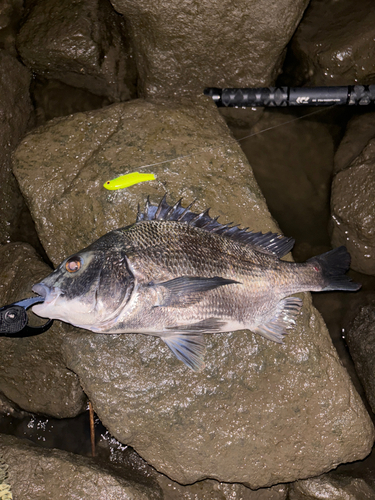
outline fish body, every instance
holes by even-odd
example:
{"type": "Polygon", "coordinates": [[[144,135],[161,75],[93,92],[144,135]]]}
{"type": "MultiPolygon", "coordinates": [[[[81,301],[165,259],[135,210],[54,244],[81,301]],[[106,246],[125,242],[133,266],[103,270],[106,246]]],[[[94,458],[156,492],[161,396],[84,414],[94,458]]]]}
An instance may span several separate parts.
{"type": "Polygon", "coordinates": [[[44,303],[32,307],[34,312],[43,317],[58,319],[98,333],[139,333],[160,337],[180,360],[194,370],[202,370],[205,349],[204,334],[248,329],[280,344],[285,334],[294,324],[302,303],[301,299],[293,296],[296,292],[335,290],[356,291],[360,286],[344,275],[350,264],[350,257],[344,246],[300,264],[280,260],[292,249],[295,240],[272,233],[257,233],[221,224],[209,216],[207,211],[197,215],[177,202],[172,208],[164,198],[157,207],[147,202],[143,212],[139,211],[135,224],[107,233],[89,246],[62,262],[58,268],[33,288],[34,292],[45,297],[44,303]]]}
{"type": "Polygon", "coordinates": [[[155,174],[146,173],[132,172],[133,173],[126,174],[118,177],[112,180],[107,181],[102,185],[108,190],[116,190],[125,188],[143,182],[148,181],[155,180],[155,174]]]}

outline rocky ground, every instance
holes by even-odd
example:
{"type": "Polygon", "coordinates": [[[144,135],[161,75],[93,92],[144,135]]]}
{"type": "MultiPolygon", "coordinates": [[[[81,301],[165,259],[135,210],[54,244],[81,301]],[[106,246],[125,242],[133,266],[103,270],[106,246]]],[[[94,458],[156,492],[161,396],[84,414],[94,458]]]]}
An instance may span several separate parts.
{"type": "Polygon", "coordinates": [[[2,142],[0,176],[0,305],[32,295],[30,288],[66,257],[113,229],[134,222],[137,205],[149,195],[155,204],[166,191],[170,201],[197,199],[196,209],[211,207],[211,214],[257,231],[280,231],[297,239],[293,255],[298,262],[345,243],[352,255],[352,277],[364,285],[359,293],[303,294],[304,305],[295,329],[281,347],[247,331],[208,337],[205,371],[197,374],[189,371],[157,339],[136,335],[101,336],[58,322],[41,336],[19,339],[0,338],[0,466],[8,470],[0,479],[9,486],[15,499],[101,498],[200,499],[375,499],[374,420],[375,405],[374,348],[375,221],[374,116],[366,110],[323,110],[306,117],[312,110],[219,110],[202,92],[205,86],[258,86],[279,84],[373,84],[372,27],[369,2],[345,3],[284,0],[271,8],[269,0],[247,3],[193,4],[115,1],[20,2],[7,0],[0,18],[0,122],[2,142]],[[139,170],[154,172],[157,180],[116,191],[105,191],[102,183],[121,174],[139,170]],[[97,458],[90,458],[87,400],[92,401],[97,417],[97,458]],[[334,21],[327,24],[321,10],[328,9],[334,21]]]}

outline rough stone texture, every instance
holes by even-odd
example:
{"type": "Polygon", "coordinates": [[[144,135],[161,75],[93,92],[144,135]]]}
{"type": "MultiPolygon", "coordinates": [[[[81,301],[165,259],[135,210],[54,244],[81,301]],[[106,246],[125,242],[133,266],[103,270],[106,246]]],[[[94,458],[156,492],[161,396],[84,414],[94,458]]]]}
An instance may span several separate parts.
{"type": "Polygon", "coordinates": [[[358,477],[356,478],[342,476],[332,473],[302,481],[298,481],[290,486],[289,500],[375,500],[375,490],[363,479],[358,477]]]}
{"type": "MultiPolygon", "coordinates": [[[[312,307],[308,294],[296,329],[281,347],[249,332],[207,336],[206,370],[198,374],[187,370],[159,340],[139,335],[97,335],[82,331],[64,336],[64,353],[69,367],[77,374],[101,421],[120,442],[133,446],[144,459],[174,480],[184,484],[207,478],[228,482],[244,482],[253,489],[322,473],[342,462],[362,458],[370,451],[374,436],[371,422],[339,361],[320,316],[312,307]]],[[[197,197],[197,209],[212,206],[212,214],[225,216],[221,220],[233,220],[256,230],[277,230],[242,151],[233,140],[213,103],[203,97],[194,102],[172,103],[133,101],[51,122],[25,139],[15,155],[15,171],[36,222],[40,237],[51,260],[56,263],[111,229],[131,223],[135,218],[135,207],[148,193],[155,202],[167,190],[170,201],[184,197],[185,203],[197,197]],[[155,163],[142,170],[156,173],[157,180],[110,193],[101,186],[107,179],[155,163]]]]}
{"type": "Polygon", "coordinates": [[[15,41],[17,32],[18,24],[22,15],[23,9],[23,0],[1,0],[0,19],[0,49],[3,49],[13,56],[17,58],[17,53],[15,45],[15,41]]]}
{"type": "Polygon", "coordinates": [[[369,141],[375,136],[375,112],[366,112],[354,117],[349,121],[343,138],[336,152],[334,159],[334,172],[335,174],[349,166],[360,154],[369,141]]]}
{"type": "Polygon", "coordinates": [[[144,97],[156,94],[172,96],[188,92],[196,95],[202,93],[203,89],[210,86],[225,87],[264,86],[274,81],[281,67],[284,56],[284,50],[298,24],[308,3],[308,0],[287,0],[276,2],[268,0],[241,0],[234,5],[230,0],[212,2],[207,0],[196,3],[189,2],[182,6],[180,1],[126,0],[112,0],[113,7],[128,20],[134,43],[135,55],[140,80],[139,89],[144,97]]]}
{"type": "Polygon", "coordinates": [[[351,0],[312,0],[294,36],[290,47],[294,60],[293,83],[289,83],[294,86],[304,84],[313,86],[328,85],[371,84],[375,83],[375,46],[373,42],[375,35],[375,13],[372,0],[363,0],[355,3],[351,0]]]}
{"type": "Polygon", "coordinates": [[[267,488],[261,488],[257,490],[253,490],[242,484],[234,483],[223,483],[210,479],[187,485],[182,485],[159,473],[146,462],[130,447],[124,446],[111,436],[108,432],[102,435],[96,447],[96,453],[101,460],[109,461],[118,465],[122,468],[132,469],[135,471],[142,471],[153,478],[159,485],[163,492],[163,500],[285,500],[287,497],[288,485],[278,485],[267,488]]]}
{"type": "Polygon", "coordinates": [[[64,116],[79,112],[88,111],[106,106],[112,102],[106,97],[96,95],[82,89],[65,84],[57,80],[50,80],[42,78],[34,79],[31,89],[31,93],[35,106],[36,122],[36,126],[44,125],[43,124],[53,118],[64,116]]]}
{"type": "Polygon", "coordinates": [[[26,133],[32,110],[29,94],[30,72],[13,57],[0,49],[0,201],[0,244],[18,239],[21,225],[31,227],[24,236],[29,239],[30,243],[34,244],[38,238],[32,228],[32,222],[14,176],[11,169],[11,154],[20,140],[26,133]]]}
{"type": "Polygon", "coordinates": [[[238,140],[252,167],[256,179],[267,201],[270,212],[278,222],[284,234],[296,238],[296,244],[293,250],[294,257],[298,259],[302,255],[303,260],[331,249],[329,236],[320,229],[327,227],[330,215],[329,202],[333,154],[333,140],[326,124],[307,119],[292,121],[295,117],[284,111],[266,110],[255,126],[251,128],[229,125],[234,136],[238,140]],[[240,140],[250,135],[246,140],[240,140]]]}
{"type": "Polygon", "coordinates": [[[159,500],[163,498],[162,493],[156,482],[151,478],[131,475],[99,463],[95,463],[92,459],[80,456],[60,450],[49,450],[38,447],[26,440],[22,440],[1,434],[0,439],[0,455],[8,466],[8,477],[7,482],[10,486],[15,499],[30,500],[85,500],[89,499],[124,500],[159,500]]]}
{"type": "Polygon", "coordinates": [[[211,206],[214,213],[228,220],[241,221],[257,230],[277,230],[274,222],[263,218],[266,205],[246,160],[235,141],[229,135],[228,130],[211,100],[202,96],[197,101],[181,103],[149,102],[141,100],[115,105],[88,113],[80,113],[66,119],[56,119],[28,135],[14,156],[14,169],[30,207],[42,244],[52,262],[57,265],[69,254],[86,245],[112,229],[125,226],[134,221],[137,204],[144,202],[147,193],[155,203],[167,192],[170,200],[183,196],[186,203],[195,199],[199,200],[194,207],[199,210],[211,206]],[[122,190],[108,191],[103,188],[104,182],[125,173],[137,170],[154,173],[158,179],[122,190]]]}
{"type": "Polygon", "coordinates": [[[37,74],[49,78],[54,78],[72,86],[86,89],[95,94],[107,96],[113,101],[125,101],[135,96],[136,72],[124,19],[114,11],[108,0],[97,0],[89,2],[82,0],[39,0],[33,4],[17,38],[17,47],[24,63],[37,74]]]}
{"type": "Polygon", "coordinates": [[[362,306],[347,331],[346,337],[347,343],[359,377],[365,390],[366,396],[375,414],[375,297],[373,296],[371,303],[362,306]]]}
{"type": "Polygon", "coordinates": [[[159,475],[159,485],[163,487],[163,495],[164,500],[235,500],[286,500],[288,488],[286,485],[279,485],[268,488],[263,488],[256,490],[252,490],[241,484],[222,483],[212,480],[201,481],[191,485],[184,486],[170,480],[165,476],[159,475]]]}
{"type": "Polygon", "coordinates": [[[374,173],[375,139],[372,139],[361,153],[346,169],[341,171],[335,176],[332,184],[331,203],[331,222],[332,242],[333,246],[345,245],[350,253],[352,258],[351,267],[355,270],[367,274],[375,275],[375,178],[374,173]]]}
{"type": "MultiPolygon", "coordinates": [[[[57,322],[51,329],[41,335],[35,337],[15,339],[0,337],[0,391],[8,398],[24,410],[54,416],[59,418],[72,417],[84,410],[86,398],[82,390],[77,376],[70,370],[66,368],[60,352],[62,343],[60,327],[57,322]]],[[[26,244],[9,244],[0,247],[0,305],[8,304],[32,295],[31,290],[31,285],[50,272],[50,267],[43,263],[32,248],[26,244]]]]}
{"type": "Polygon", "coordinates": [[[22,411],[17,405],[6,397],[0,391],[0,416],[5,416],[18,418],[22,418],[31,415],[26,412],[22,411]]]}

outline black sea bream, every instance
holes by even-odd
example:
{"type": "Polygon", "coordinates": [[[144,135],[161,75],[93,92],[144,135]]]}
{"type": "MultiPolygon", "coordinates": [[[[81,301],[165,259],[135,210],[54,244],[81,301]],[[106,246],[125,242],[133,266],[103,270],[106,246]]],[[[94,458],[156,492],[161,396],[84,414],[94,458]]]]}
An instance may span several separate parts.
{"type": "Polygon", "coordinates": [[[148,200],[142,213],[139,209],[135,224],[107,233],[89,246],[63,261],[55,271],[33,287],[33,291],[46,298],[44,302],[33,307],[33,311],[42,317],[58,319],[98,333],[139,333],[160,337],[180,360],[196,372],[203,368],[205,347],[204,334],[248,329],[278,343],[282,343],[283,337],[294,324],[302,303],[301,299],[293,296],[296,292],[338,290],[355,291],[361,287],[344,275],[350,265],[350,256],[343,246],[299,264],[279,260],[293,248],[294,240],[272,233],[257,233],[222,224],[208,215],[208,210],[198,215],[190,211],[191,206],[183,208],[180,201],[173,206],[168,206],[165,196],[158,206],[151,205],[148,200]]]}

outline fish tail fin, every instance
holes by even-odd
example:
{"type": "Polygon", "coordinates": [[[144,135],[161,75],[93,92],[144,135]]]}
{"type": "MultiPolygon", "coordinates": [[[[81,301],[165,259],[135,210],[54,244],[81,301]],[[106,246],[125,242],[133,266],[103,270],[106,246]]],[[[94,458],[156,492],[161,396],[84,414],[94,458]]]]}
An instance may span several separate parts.
{"type": "Polygon", "coordinates": [[[322,276],[323,281],[321,291],[356,291],[361,288],[361,284],[352,281],[351,278],[345,275],[350,266],[351,259],[350,255],[345,246],[341,246],[330,251],[307,260],[307,263],[312,264],[316,271],[320,271],[322,276]]]}

